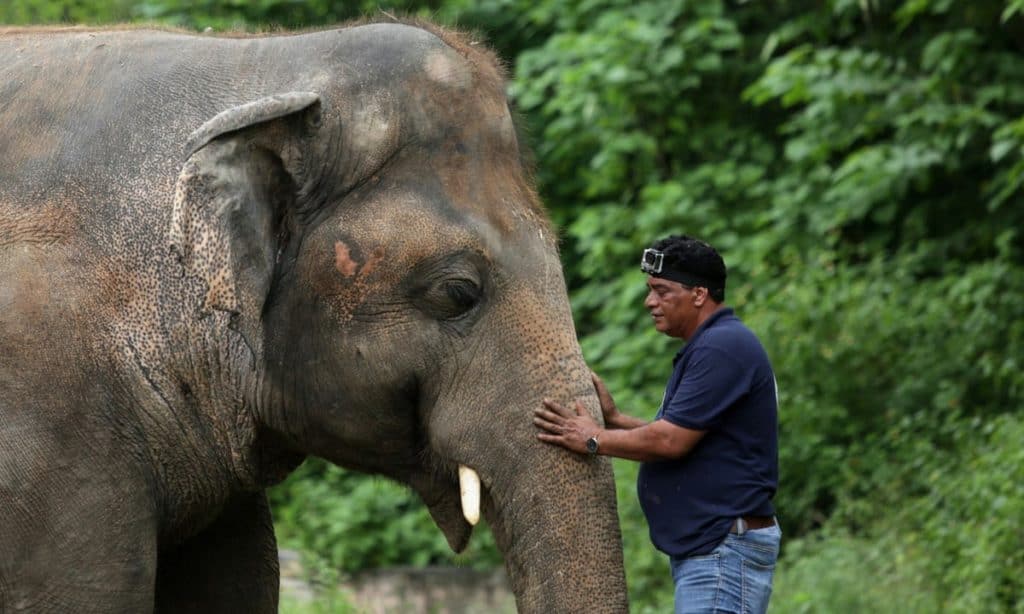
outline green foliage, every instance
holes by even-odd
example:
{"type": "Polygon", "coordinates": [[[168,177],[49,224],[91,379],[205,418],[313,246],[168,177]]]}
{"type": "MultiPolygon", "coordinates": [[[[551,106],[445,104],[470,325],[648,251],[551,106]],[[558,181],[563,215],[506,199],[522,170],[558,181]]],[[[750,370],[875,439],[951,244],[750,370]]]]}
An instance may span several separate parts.
{"type": "Polygon", "coordinates": [[[907,542],[929,554],[928,571],[938,585],[962,587],[945,598],[944,608],[951,612],[1009,611],[1024,612],[1024,579],[1019,571],[1024,568],[1024,472],[1024,420],[1018,415],[1008,415],[989,420],[974,419],[963,424],[970,429],[959,433],[955,467],[945,463],[927,475],[930,489],[901,513],[906,524],[915,523],[922,530],[907,533],[907,542]]]}
{"type": "Polygon", "coordinates": [[[41,24],[64,23],[107,23],[127,20],[131,15],[131,8],[135,3],[131,0],[9,0],[0,6],[0,24],[41,24]]]}
{"type": "MultiPolygon", "coordinates": [[[[935,8],[927,23],[910,22],[909,11],[896,12],[897,25],[918,25],[929,35],[906,38],[901,27],[893,27],[890,35],[872,33],[861,46],[835,47],[803,43],[769,63],[762,77],[746,90],[745,98],[758,105],[773,103],[790,110],[781,126],[786,177],[801,177],[805,192],[800,201],[779,203],[805,215],[802,231],[859,255],[923,241],[934,242],[935,256],[977,258],[982,247],[992,245],[1000,231],[1021,221],[1019,209],[1003,206],[1014,193],[1019,197],[1019,174],[1009,167],[1018,160],[1020,142],[1012,127],[1004,127],[1024,105],[1024,88],[1015,85],[1024,74],[1008,32],[993,28],[982,33],[984,11],[935,8]],[[948,21],[948,30],[940,30],[933,22],[939,16],[948,21]],[[964,203],[984,205],[980,210],[964,203]]],[[[788,192],[794,184],[788,180],[782,187],[788,192]]]]}
{"type": "Polygon", "coordinates": [[[323,588],[317,592],[314,598],[308,601],[286,595],[282,596],[279,608],[280,614],[362,614],[362,610],[353,605],[349,595],[340,589],[323,588]]]}
{"type": "Polygon", "coordinates": [[[319,24],[329,24],[380,13],[402,15],[419,11],[426,12],[436,8],[434,2],[417,2],[402,0],[384,3],[373,0],[358,0],[350,2],[335,2],[327,0],[144,0],[135,4],[134,15],[139,18],[165,22],[192,29],[237,30],[288,28],[301,28],[319,24]]]}
{"type": "Polygon", "coordinates": [[[921,489],[920,463],[943,450],[969,416],[979,419],[1019,409],[1024,380],[1018,365],[1024,349],[1024,268],[997,262],[967,266],[956,276],[919,279],[916,270],[931,266],[912,255],[854,266],[832,263],[807,272],[783,286],[749,322],[762,333],[776,363],[782,400],[781,431],[786,444],[781,450],[783,514],[800,533],[821,522],[838,496],[896,505],[907,495],[921,489]]]}
{"type": "MultiPolygon", "coordinates": [[[[915,494],[900,493],[898,502],[885,509],[884,522],[874,523],[862,538],[852,535],[844,522],[837,523],[839,529],[822,531],[815,536],[788,542],[777,575],[772,611],[789,613],[890,611],[896,608],[909,613],[1024,612],[1024,580],[1019,572],[1024,566],[1024,487],[1020,479],[1024,472],[1024,420],[1015,416],[1002,416],[989,421],[973,420],[951,437],[951,446],[938,454],[922,457],[916,466],[923,488],[915,494]]],[[[903,488],[899,483],[882,486],[895,494],[903,488]]],[[[873,506],[858,513],[867,514],[878,508],[873,506]]]]}
{"type": "Polygon", "coordinates": [[[356,0],[349,2],[337,2],[330,0],[8,0],[0,9],[0,24],[109,23],[128,21],[156,22],[196,30],[211,28],[218,31],[299,28],[337,23],[369,15],[399,15],[418,14],[427,15],[435,11],[441,3],[437,0],[395,0],[385,3],[374,0],[356,0]]]}
{"type": "Polygon", "coordinates": [[[897,609],[906,614],[932,614],[945,611],[940,607],[941,597],[926,575],[927,553],[904,547],[892,549],[903,545],[851,536],[847,533],[826,533],[816,537],[786,542],[786,556],[777,569],[769,611],[773,614],[842,614],[850,612],[889,612],[897,609]]]}
{"type": "Polygon", "coordinates": [[[282,545],[312,554],[317,564],[351,574],[360,570],[400,565],[426,566],[432,564],[449,564],[476,567],[493,567],[501,561],[489,531],[483,526],[477,529],[467,549],[461,555],[455,555],[417,496],[409,490],[392,482],[351,472],[316,459],[309,459],[283,483],[270,491],[279,540],[282,545]]]}

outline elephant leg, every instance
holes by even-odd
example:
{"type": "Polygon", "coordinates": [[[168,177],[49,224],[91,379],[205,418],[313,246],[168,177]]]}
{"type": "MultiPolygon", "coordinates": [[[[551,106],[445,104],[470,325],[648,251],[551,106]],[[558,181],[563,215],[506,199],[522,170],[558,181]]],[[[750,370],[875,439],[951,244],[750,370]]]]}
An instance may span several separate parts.
{"type": "Polygon", "coordinates": [[[216,520],[201,532],[183,543],[160,551],[157,566],[156,613],[244,612],[251,613],[277,613],[279,574],[276,543],[269,506],[264,493],[247,493],[235,497],[216,520]]]}
{"type": "Polygon", "coordinates": [[[57,437],[50,429],[38,427],[17,412],[4,414],[5,406],[0,398],[0,431],[6,431],[0,438],[0,612],[97,614],[115,612],[148,612],[152,607],[157,558],[157,520],[145,481],[131,471],[129,462],[112,463],[106,459],[81,452],[82,444],[72,436],[57,437]]]}

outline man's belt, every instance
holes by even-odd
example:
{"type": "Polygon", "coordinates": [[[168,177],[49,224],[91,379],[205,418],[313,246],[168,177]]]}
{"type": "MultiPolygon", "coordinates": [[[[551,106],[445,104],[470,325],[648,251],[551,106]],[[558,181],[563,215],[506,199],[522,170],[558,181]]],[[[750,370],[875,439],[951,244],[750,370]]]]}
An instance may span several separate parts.
{"type": "Polygon", "coordinates": [[[776,520],[774,516],[745,516],[735,519],[730,529],[730,533],[741,535],[750,530],[756,530],[770,527],[776,525],[776,520]]]}

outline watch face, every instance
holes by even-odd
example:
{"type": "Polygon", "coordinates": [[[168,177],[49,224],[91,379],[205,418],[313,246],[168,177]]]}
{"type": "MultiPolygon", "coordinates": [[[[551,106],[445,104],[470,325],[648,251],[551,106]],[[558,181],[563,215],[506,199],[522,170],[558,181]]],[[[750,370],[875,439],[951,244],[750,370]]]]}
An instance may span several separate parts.
{"type": "Polygon", "coordinates": [[[586,442],[586,447],[588,452],[592,454],[596,454],[598,449],[598,442],[596,437],[590,437],[586,442]]]}

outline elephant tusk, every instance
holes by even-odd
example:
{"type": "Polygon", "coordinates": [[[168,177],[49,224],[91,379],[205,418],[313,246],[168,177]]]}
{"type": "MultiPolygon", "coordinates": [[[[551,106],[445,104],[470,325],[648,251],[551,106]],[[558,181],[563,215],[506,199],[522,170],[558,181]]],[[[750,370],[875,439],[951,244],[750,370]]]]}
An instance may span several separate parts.
{"type": "Polygon", "coordinates": [[[476,471],[464,465],[459,464],[458,471],[462,510],[465,518],[470,525],[475,526],[479,520],[480,514],[480,479],[476,471]]]}

